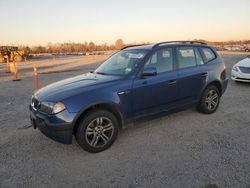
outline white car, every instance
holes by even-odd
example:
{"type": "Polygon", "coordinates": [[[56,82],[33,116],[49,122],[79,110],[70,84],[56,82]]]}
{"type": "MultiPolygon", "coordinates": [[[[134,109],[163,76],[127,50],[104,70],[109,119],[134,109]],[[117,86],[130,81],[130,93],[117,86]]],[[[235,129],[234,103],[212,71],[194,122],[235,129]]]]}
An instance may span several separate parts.
{"type": "Polygon", "coordinates": [[[231,76],[232,80],[244,82],[250,82],[250,56],[249,56],[244,59],[240,61],[236,64],[233,66],[231,76]]]}

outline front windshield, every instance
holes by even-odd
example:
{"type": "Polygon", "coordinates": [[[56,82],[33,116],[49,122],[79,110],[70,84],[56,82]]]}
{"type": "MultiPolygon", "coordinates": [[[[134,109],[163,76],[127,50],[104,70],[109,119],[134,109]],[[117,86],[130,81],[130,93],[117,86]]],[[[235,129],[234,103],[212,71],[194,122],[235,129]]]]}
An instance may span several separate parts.
{"type": "Polygon", "coordinates": [[[95,73],[100,74],[104,74],[123,75],[127,75],[137,67],[139,63],[143,58],[146,54],[147,51],[145,50],[123,50],[125,51],[121,51],[115,54],[108,59],[100,66],[95,70],[95,73]]]}

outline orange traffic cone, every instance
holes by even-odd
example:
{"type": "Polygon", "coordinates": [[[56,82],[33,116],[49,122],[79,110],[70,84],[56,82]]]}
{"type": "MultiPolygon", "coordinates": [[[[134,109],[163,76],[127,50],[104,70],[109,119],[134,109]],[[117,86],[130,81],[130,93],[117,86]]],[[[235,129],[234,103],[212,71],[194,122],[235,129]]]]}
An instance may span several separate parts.
{"type": "Polygon", "coordinates": [[[37,64],[33,64],[34,76],[35,86],[35,90],[36,92],[39,88],[38,74],[37,69],[37,64]]]}

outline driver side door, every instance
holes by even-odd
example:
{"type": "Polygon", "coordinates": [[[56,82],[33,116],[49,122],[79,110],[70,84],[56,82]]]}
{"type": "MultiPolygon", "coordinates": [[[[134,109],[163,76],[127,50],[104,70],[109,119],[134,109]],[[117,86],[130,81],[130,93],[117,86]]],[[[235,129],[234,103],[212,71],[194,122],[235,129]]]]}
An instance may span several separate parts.
{"type": "Polygon", "coordinates": [[[160,49],[155,52],[144,65],[143,69],[149,68],[153,68],[157,71],[157,75],[150,75],[144,76],[143,74],[135,79],[133,83],[132,93],[132,97],[133,111],[135,116],[143,115],[143,114],[161,110],[170,107],[172,102],[176,100],[178,95],[177,80],[177,74],[174,67],[173,48],[163,48],[165,49],[160,49]]]}

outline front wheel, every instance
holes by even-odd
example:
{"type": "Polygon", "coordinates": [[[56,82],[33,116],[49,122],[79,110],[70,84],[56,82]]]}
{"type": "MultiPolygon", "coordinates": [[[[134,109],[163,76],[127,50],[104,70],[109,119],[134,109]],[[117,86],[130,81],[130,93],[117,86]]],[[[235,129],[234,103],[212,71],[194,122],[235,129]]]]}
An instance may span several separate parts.
{"type": "Polygon", "coordinates": [[[95,153],[100,152],[107,149],[108,148],[112,145],[116,138],[118,133],[118,123],[117,119],[111,112],[104,110],[94,110],[85,115],[80,121],[77,128],[76,133],[76,139],[79,145],[85,150],[89,152],[95,153]]]}
{"type": "Polygon", "coordinates": [[[206,88],[202,95],[199,103],[197,107],[198,111],[203,112],[201,113],[209,114],[214,113],[217,109],[219,105],[220,101],[220,95],[217,87],[212,85],[206,88]]]}

